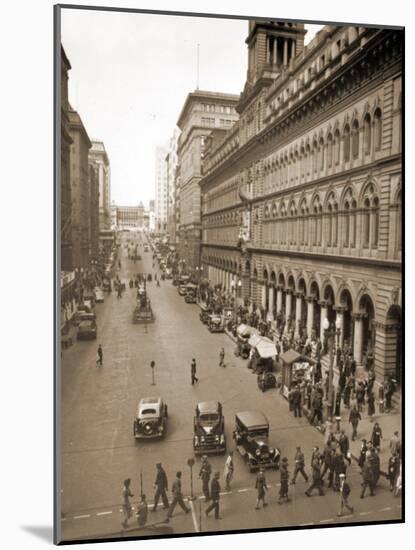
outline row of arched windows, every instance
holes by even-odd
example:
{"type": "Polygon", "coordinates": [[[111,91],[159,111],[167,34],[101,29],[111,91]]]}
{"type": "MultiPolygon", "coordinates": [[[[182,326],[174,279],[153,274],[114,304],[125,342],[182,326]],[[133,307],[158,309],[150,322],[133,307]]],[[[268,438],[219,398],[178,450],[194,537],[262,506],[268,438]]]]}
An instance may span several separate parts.
{"type": "Polygon", "coordinates": [[[264,170],[265,184],[265,192],[275,188],[280,188],[295,183],[302,183],[322,174],[327,169],[331,169],[340,164],[342,151],[343,162],[348,162],[352,159],[360,158],[361,154],[365,157],[381,149],[382,133],[382,111],[378,107],[373,114],[366,113],[361,127],[357,116],[352,120],[351,125],[348,121],[344,126],[342,133],[339,128],[329,132],[326,139],[315,137],[312,142],[302,146],[294,151],[281,153],[278,157],[266,161],[264,170]]]}

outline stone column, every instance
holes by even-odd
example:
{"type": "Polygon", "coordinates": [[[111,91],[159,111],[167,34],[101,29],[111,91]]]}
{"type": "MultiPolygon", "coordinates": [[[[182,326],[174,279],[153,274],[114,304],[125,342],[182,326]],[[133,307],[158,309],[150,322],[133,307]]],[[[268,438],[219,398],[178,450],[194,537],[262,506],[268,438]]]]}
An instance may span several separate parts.
{"type": "Polygon", "coordinates": [[[295,338],[299,337],[299,327],[301,322],[302,312],[302,296],[299,292],[296,295],[296,313],[295,334],[295,338]]]}
{"type": "Polygon", "coordinates": [[[287,319],[291,316],[292,312],[292,296],[291,291],[286,291],[286,315],[287,319]]]}
{"type": "Polygon", "coordinates": [[[324,326],[324,321],[327,317],[327,302],[325,301],[320,301],[321,310],[320,325],[320,333],[319,337],[321,342],[324,342],[324,331],[323,324],[324,326]]]}
{"type": "Polygon", "coordinates": [[[272,322],[274,320],[273,309],[274,298],[274,294],[275,290],[273,285],[271,284],[269,284],[268,293],[268,297],[269,303],[268,312],[272,318],[272,322]]]}
{"type": "Polygon", "coordinates": [[[282,310],[282,289],[278,287],[277,290],[277,305],[276,303],[277,316],[282,310]]]}
{"type": "Polygon", "coordinates": [[[287,39],[284,39],[283,44],[284,44],[283,55],[283,65],[286,66],[287,66],[288,62],[288,43],[287,39]]]}
{"type": "Polygon", "coordinates": [[[362,364],[362,355],[363,333],[363,323],[361,314],[357,313],[358,314],[353,314],[354,326],[354,358],[358,366],[362,364]]]}
{"type": "Polygon", "coordinates": [[[273,47],[273,64],[276,65],[277,63],[277,49],[278,41],[277,37],[274,38],[273,47]]]}
{"type": "Polygon", "coordinates": [[[312,334],[313,327],[314,311],[314,298],[312,297],[307,297],[307,334],[308,338],[311,338],[312,334]]]}
{"type": "Polygon", "coordinates": [[[344,328],[343,330],[344,322],[344,308],[342,307],[337,307],[336,310],[336,325],[338,325],[340,329],[340,334],[338,338],[338,342],[341,349],[343,347],[344,335],[344,328]]]}
{"type": "Polygon", "coordinates": [[[297,41],[293,40],[291,42],[291,59],[293,59],[295,58],[296,48],[296,42],[297,41]]]}
{"type": "Polygon", "coordinates": [[[264,282],[262,282],[261,287],[261,306],[265,311],[266,303],[266,283],[264,282]]]}

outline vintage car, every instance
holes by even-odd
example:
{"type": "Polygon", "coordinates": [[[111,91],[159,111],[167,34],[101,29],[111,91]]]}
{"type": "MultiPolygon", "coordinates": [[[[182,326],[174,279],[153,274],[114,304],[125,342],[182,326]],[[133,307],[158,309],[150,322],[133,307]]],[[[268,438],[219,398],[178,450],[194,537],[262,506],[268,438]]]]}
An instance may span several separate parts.
{"type": "Polygon", "coordinates": [[[101,303],[104,302],[104,293],[102,289],[98,287],[96,287],[94,291],[95,302],[97,303],[101,303]]]}
{"type": "Polygon", "coordinates": [[[209,308],[202,308],[199,315],[200,319],[203,324],[208,324],[210,315],[212,314],[212,310],[209,308]]]}
{"type": "Polygon", "coordinates": [[[97,326],[95,318],[88,318],[87,319],[85,315],[83,318],[81,317],[78,327],[77,332],[77,340],[86,339],[96,339],[97,335],[97,326]]]}
{"type": "Polygon", "coordinates": [[[102,288],[104,291],[108,291],[111,292],[112,288],[111,279],[104,276],[102,284],[102,288]]]}
{"type": "Polygon", "coordinates": [[[224,319],[222,315],[218,314],[210,314],[209,317],[208,323],[208,327],[210,332],[224,332],[225,328],[224,327],[224,319]]]}
{"type": "Polygon", "coordinates": [[[280,460],[280,451],[276,448],[269,445],[269,422],[263,413],[258,411],[244,411],[236,414],[235,421],[235,429],[233,436],[236,442],[237,450],[246,461],[250,472],[260,468],[273,468],[278,469],[280,460]]]}
{"type": "Polygon", "coordinates": [[[187,284],[180,284],[178,287],[178,294],[181,296],[185,296],[187,293],[187,284]]]}
{"type": "Polygon", "coordinates": [[[185,302],[188,303],[196,303],[197,301],[197,286],[192,284],[188,284],[187,287],[187,291],[185,297],[185,302]]]}
{"type": "Polygon", "coordinates": [[[198,402],[194,419],[194,435],[193,446],[195,455],[211,453],[226,453],[226,445],[224,419],[222,412],[222,407],[221,403],[214,401],[198,402]]]}
{"type": "Polygon", "coordinates": [[[167,406],[160,397],[147,397],[140,400],[138,404],[136,416],[133,425],[133,431],[135,439],[140,439],[159,438],[164,436],[166,431],[168,414],[167,406]]]}
{"type": "Polygon", "coordinates": [[[257,378],[258,388],[263,392],[270,388],[275,388],[276,386],[276,378],[273,373],[268,372],[264,372],[264,373],[258,375],[257,378]]]}
{"type": "Polygon", "coordinates": [[[145,291],[141,294],[139,290],[139,297],[137,300],[137,304],[133,312],[133,323],[137,324],[138,323],[151,323],[155,321],[155,316],[151,306],[151,302],[145,293],[145,291]]]}

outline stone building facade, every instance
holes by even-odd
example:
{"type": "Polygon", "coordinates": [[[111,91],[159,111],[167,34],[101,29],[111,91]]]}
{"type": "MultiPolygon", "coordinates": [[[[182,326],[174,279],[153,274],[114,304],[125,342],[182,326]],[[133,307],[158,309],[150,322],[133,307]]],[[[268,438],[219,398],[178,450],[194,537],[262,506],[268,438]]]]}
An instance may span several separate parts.
{"type": "Polygon", "coordinates": [[[72,255],[73,267],[80,269],[89,267],[91,250],[90,229],[90,178],[88,158],[91,142],[79,114],[75,111],[71,109],[68,111],[70,134],[72,141],[70,148],[70,156],[71,198],[72,230],[72,255]]]}
{"type": "Polygon", "coordinates": [[[247,41],[249,58],[247,81],[238,105],[239,120],[221,141],[205,151],[204,176],[201,182],[203,225],[202,258],[205,270],[212,282],[231,288],[231,281],[241,280],[241,298],[260,311],[275,326],[276,321],[323,337],[323,320],[338,321],[341,327],[339,343],[348,342],[358,363],[362,364],[367,353],[373,352],[378,380],[388,373],[399,379],[401,370],[400,339],[402,308],[401,281],[401,223],[402,159],[401,141],[402,35],[401,31],[347,26],[325,26],[308,45],[304,46],[304,26],[299,24],[250,21],[247,41]]]}
{"type": "Polygon", "coordinates": [[[98,172],[97,167],[91,163],[89,165],[89,178],[90,200],[90,254],[91,260],[97,260],[99,255],[99,187],[98,172]]]}
{"type": "Polygon", "coordinates": [[[71,271],[73,266],[72,259],[72,222],[70,160],[70,148],[72,141],[70,134],[68,110],[69,112],[68,89],[68,71],[72,68],[69,61],[62,46],[61,47],[61,88],[60,92],[61,96],[61,164],[60,168],[61,172],[61,195],[60,199],[61,219],[61,267],[62,271],[71,271]]]}
{"type": "Polygon", "coordinates": [[[178,249],[180,258],[185,261],[188,266],[194,269],[200,266],[201,224],[201,199],[199,183],[202,176],[202,162],[206,138],[213,131],[224,133],[237,121],[238,115],[235,108],[239,96],[231,94],[211,92],[197,90],[188,94],[178,120],[177,125],[181,131],[178,143],[177,152],[179,169],[176,173],[176,184],[179,190],[180,225],[179,230],[178,249]]]}
{"type": "Polygon", "coordinates": [[[98,174],[99,196],[99,227],[100,231],[107,231],[111,229],[111,183],[110,162],[103,142],[98,140],[92,140],[92,146],[90,152],[90,162],[95,164],[98,174]]]}

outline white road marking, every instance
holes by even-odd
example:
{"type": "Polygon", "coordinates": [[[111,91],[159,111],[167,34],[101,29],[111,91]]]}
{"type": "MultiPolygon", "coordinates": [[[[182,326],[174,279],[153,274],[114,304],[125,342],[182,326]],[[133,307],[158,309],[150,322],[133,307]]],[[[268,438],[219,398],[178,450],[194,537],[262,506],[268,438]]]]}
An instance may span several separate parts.
{"type": "Polygon", "coordinates": [[[91,517],[90,514],[87,514],[85,515],[74,516],[73,520],[74,519],[80,519],[89,518],[91,517]]]}
{"type": "Polygon", "coordinates": [[[389,507],[386,507],[381,509],[380,508],[379,512],[388,511],[389,511],[393,508],[389,507]]]}
{"type": "Polygon", "coordinates": [[[307,526],[314,525],[314,522],[308,522],[310,523],[305,523],[298,525],[301,526],[307,526]]]}
{"type": "Polygon", "coordinates": [[[225,492],[220,492],[221,497],[223,495],[233,494],[232,493],[232,491],[227,491],[225,492]]]}
{"type": "Polygon", "coordinates": [[[195,531],[198,532],[200,532],[200,530],[197,522],[196,515],[194,508],[193,503],[192,501],[188,501],[190,502],[190,506],[192,515],[193,522],[195,531]]]}
{"type": "Polygon", "coordinates": [[[108,515],[114,513],[111,511],[103,511],[105,512],[100,512],[95,515],[100,516],[108,515]]]}
{"type": "Polygon", "coordinates": [[[248,492],[250,490],[248,489],[242,489],[238,490],[238,493],[248,492]]]}
{"type": "Polygon", "coordinates": [[[353,514],[349,514],[349,515],[340,516],[339,519],[343,519],[352,518],[353,516],[353,514]]]}
{"type": "Polygon", "coordinates": [[[358,514],[361,516],[363,516],[368,515],[374,513],[371,511],[367,511],[369,512],[362,512],[358,514]]]}

